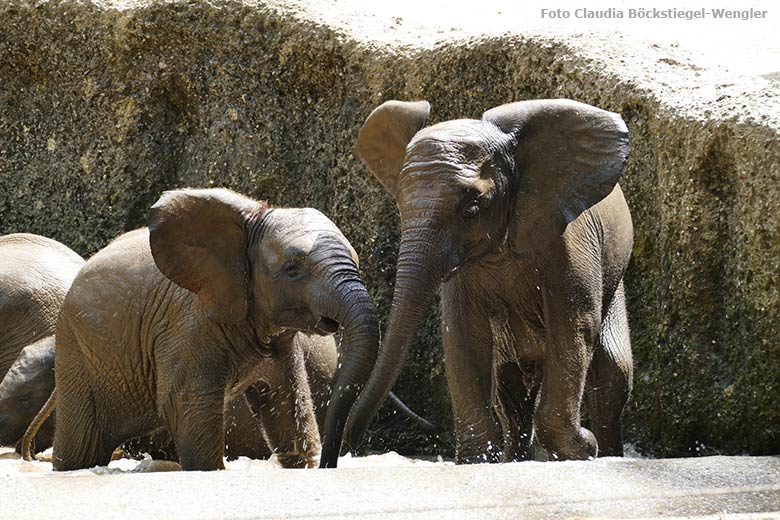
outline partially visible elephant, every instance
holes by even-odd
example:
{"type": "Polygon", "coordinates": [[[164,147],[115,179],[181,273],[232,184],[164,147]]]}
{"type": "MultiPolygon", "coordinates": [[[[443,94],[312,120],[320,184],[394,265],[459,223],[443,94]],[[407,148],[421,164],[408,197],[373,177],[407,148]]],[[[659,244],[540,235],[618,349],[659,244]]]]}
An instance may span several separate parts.
{"type": "Polygon", "coordinates": [[[56,333],[57,348],[55,364],[57,408],[53,463],[55,470],[69,470],[107,464],[116,445],[164,426],[172,435],[183,470],[211,470],[223,467],[225,402],[248,392],[250,405],[260,417],[267,439],[285,467],[313,466],[321,446],[301,347],[296,342],[275,340],[290,331],[329,335],[344,328],[344,350],[351,354],[338,371],[326,423],[342,429],[348,412],[374,364],[379,342],[375,308],[358,273],[357,256],[345,237],[329,219],[316,210],[275,208],[223,189],[167,191],[151,209],[150,226],[121,236],[91,258],[77,276],[65,300],[56,333]],[[287,386],[282,397],[252,385],[259,371],[278,373],[287,386]],[[288,425],[269,429],[268,416],[288,425]]]}
{"type": "Polygon", "coordinates": [[[0,381],[24,347],[54,333],[59,310],[74,277],[84,263],[80,256],[59,242],[38,235],[20,233],[0,236],[0,381]]]}
{"type": "MultiPolygon", "coordinates": [[[[55,342],[53,334],[24,347],[0,383],[0,445],[17,445],[33,419],[52,393],[55,383],[54,372],[55,342]]],[[[52,418],[42,423],[36,430],[35,445],[45,450],[52,444],[54,431],[54,422],[52,418]]]]}
{"type": "MultiPolygon", "coordinates": [[[[0,445],[16,444],[30,420],[44,402],[53,385],[53,375],[36,371],[35,366],[47,355],[49,343],[53,342],[53,335],[60,308],[73,279],[84,262],[80,256],[59,242],[37,235],[21,233],[0,236],[0,378],[3,382],[0,388],[0,445]],[[30,386],[23,387],[12,404],[5,395],[9,387],[23,372],[25,378],[32,379],[30,386]],[[20,373],[10,376],[11,380],[6,383],[8,372],[18,357],[20,373]],[[10,407],[18,409],[20,413],[11,413],[10,407]]],[[[51,442],[52,429],[47,426],[40,431],[40,441],[45,444],[51,442]]]]}
{"type": "MultiPolygon", "coordinates": [[[[618,181],[628,156],[628,131],[620,115],[570,100],[537,100],[506,104],[485,112],[480,120],[452,120],[424,128],[430,109],[429,103],[389,101],[374,110],[363,125],[354,151],[398,204],[401,222],[401,238],[390,321],[372,374],[354,406],[344,434],[347,445],[356,446],[377,409],[398,376],[411,343],[436,290],[440,290],[446,370],[455,421],[457,463],[508,461],[528,458],[534,431],[552,459],[584,459],[598,455],[622,455],[621,414],[632,387],[632,364],[623,282],[633,243],[632,219],[618,181]],[[584,395],[593,432],[581,426],[580,411],[584,395]]],[[[321,459],[321,467],[336,465],[332,452],[321,459]]],[[[338,432],[326,430],[323,442],[330,442],[338,432]]]]}

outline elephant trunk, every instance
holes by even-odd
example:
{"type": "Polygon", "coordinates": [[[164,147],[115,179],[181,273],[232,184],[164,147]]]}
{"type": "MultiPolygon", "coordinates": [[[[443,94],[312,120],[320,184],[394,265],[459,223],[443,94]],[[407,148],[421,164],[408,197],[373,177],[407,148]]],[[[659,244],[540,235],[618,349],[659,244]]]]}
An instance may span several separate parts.
{"type": "Polygon", "coordinates": [[[355,448],[360,442],[372,419],[392,388],[399,375],[415,334],[426,314],[441,278],[439,263],[430,250],[431,244],[435,244],[437,239],[430,234],[405,232],[402,236],[393,299],[388,328],[371,376],[354,406],[347,425],[346,443],[355,448]]]}
{"type": "Polygon", "coordinates": [[[337,289],[324,305],[324,312],[338,321],[343,327],[343,335],[339,367],[337,373],[326,415],[320,462],[321,468],[336,467],[347,417],[356,399],[371,373],[376,360],[379,343],[379,328],[376,310],[364,284],[356,274],[352,277],[345,277],[337,283],[337,289]]]}

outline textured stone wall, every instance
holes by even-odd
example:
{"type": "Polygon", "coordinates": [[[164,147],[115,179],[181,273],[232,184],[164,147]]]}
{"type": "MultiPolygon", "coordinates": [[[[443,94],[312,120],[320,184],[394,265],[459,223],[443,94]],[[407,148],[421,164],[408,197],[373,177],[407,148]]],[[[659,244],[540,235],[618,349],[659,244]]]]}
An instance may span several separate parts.
{"type": "MultiPolygon", "coordinates": [[[[390,306],[399,225],[393,202],[349,153],[360,125],[372,108],[388,98],[430,100],[433,122],[458,117],[477,117],[486,109],[505,102],[530,98],[569,97],[622,113],[631,131],[632,151],[623,182],[636,225],[636,247],[627,282],[636,370],[635,394],[626,415],[628,438],[650,454],[681,455],[720,452],[780,453],[780,279],[780,171],[780,93],[764,85],[741,90],[711,82],[707,73],[656,52],[624,61],[611,42],[572,42],[516,35],[443,43],[434,47],[382,45],[318,23],[277,3],[273,7],[220,0],[125,5],[121,9],[77,0],[34,3],[6,0],[0,4],[0,233],[29,231],[55,237],[84,255],[94,252],[122,231],[145,225],[146,211],[164,189],[185,186],[224,186],[280,205],[317,207],[330,216],[350,239],[361,257],[363,273],[384,317],[390,306]]],[[[443,372],[437,314],[434,308],[395,390],[417,411],[450,427],[449,404],[443,372]]],[[[370,447],[417,453],[451,453],[452,437],[428,438],[385,408],[370,435],[370,447]]]]}

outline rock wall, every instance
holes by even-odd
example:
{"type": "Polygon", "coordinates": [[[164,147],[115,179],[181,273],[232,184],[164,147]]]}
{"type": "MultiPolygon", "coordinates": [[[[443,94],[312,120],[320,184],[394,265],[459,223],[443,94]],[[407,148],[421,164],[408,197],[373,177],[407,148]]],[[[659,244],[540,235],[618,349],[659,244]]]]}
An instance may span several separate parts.
{"type": "MultiPolygon", "coordinates": [[[[626,49],[627,42],[529,37],[513,35],[414,46],[385,44],[321,23],[300,8],[225,0],[110,4],[73,0],[42,2],[4,1],[0,11],[0,234],[26,230],[54,237],[83,254],[93,253],[122,231],[144,225],[147,209],[164,189],[183,186],[224,186],[281,205],[318,207],[344,230],[360,255],[365,278],[383,316],[389,311],[399,230],[394,204],[350,153],[360,125],[371,109],[388,98],[430,100],[433,122],[458,117],[477,117],[486,109],[505,102],[531,98],[570,97],[621,113],[631,131],[632,152],[623,182],[636,225],[636,247],[627,282],[636,374],[634,397],[626,413],[627,437],[646,452],[662,456],[713,453],[780,453],[780,303],[778,265],[780,254],[780,145],[780,91],[765,84],[719,84],[717,78],[663,49],[626,49]]],[[[418,412],[449,427],[450,420],[436,312],[434,308],[395,389],[418,412]]],[[[428,438],[384,408],[369,437],[368,447],[414,453],[452,453],[451,435],[428,438]]]]}

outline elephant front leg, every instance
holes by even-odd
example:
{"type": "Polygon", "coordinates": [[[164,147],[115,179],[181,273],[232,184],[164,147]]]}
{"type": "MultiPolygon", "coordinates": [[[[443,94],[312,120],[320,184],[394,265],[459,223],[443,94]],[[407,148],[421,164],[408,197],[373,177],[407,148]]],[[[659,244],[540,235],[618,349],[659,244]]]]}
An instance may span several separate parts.
{"type": "Polygon", "coordinates": [[[280,361],[281,370],[275,371],[265,379],[250,386],[245,393],[249,405],[258,418],[268,445],[277,456],[282,466],[288,468],[317,467],[321,448],[320,439],[304,363],[302,350],[295,346],[280,361]]]}
{"type": "Polygon", "coordinates": [[[598,327],[562,327],[550,331],[546,351],[539,404],[534,419],[536,432],[542,445],[552,460],[581,460],[596,457],[598,450],[598,444],[592,432],[580,426],[580,412],[586,376],[592,353],[588,338],[592,336],[592,330],[598,327]]]}
{"type": "Polygon", "coordinates": [[[458,306],[455,295],[451,294],[442,285],[442,324],[447,381],[452,404],[456,437],[456,464],[501,462],[502,450],[499,427],[493,414],[492,399],[492,340],[487,318],[473,305],[458,306]]]}
{"type": "Polygon", "coordinates": [[[224,429],[224,386],[219,388],[204,388],[197,384],[200,379],[193,375],[189,387],[178,392],[171,392],[163,396],[163,415],[168,428],[174,440],[179,457],[179,462],[183,470],[211,470],[224,469],[223,459],[225,442],[224,429]]]}

